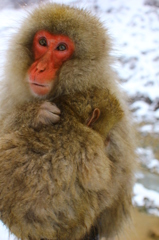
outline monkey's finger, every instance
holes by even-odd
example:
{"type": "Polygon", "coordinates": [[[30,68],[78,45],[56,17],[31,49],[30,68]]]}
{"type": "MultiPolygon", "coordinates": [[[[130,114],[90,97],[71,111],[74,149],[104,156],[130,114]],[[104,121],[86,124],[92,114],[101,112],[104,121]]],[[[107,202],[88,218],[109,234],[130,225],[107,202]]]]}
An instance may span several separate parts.
{"type": "Polygon", "coordinates": [[[39,116],[39,122],[46,125],[59,122],[60,118],[61,117],[57,114],[51,112],[47,110],[43,110],[39,116]]]}
{"type": "Polygon", "coordinates": [[[59,114],[60,116],[61,112],[60,109],[57,107],[55,103],[51,103],[47,101],[43,103],[40,108],[43,110],[46,110],[50,112],[55,114],[59,114]]]}
{"type": "Polygon", "coordinates": [[[59,114],[61,114],[61,110],[57,107],[55,103],[52,103],[50,107],[50,112],[57,114],[61,115],[59,114]]]}

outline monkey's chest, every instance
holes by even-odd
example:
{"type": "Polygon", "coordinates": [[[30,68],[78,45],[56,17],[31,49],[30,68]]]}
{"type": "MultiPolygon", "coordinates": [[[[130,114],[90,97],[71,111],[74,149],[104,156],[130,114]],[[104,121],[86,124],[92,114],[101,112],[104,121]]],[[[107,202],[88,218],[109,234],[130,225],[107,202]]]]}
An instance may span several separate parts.
{"type": "Polygon", "coordinates": [[[11,134],[7,134],[0,138],[0,193],[0,209],[3,222],[9,225],[8,218],[11,222],[12,231],[17,234],[16,229],[20,227],[26,230],[26,234],[35,234],[41,238],[50,238],[56,235],[65,228],[66,235],[62,239],[68,239],[71,233],[77,226],[82,229],[91,224],[95,217],[95,212],[98,213],[100,206],[97,189],[88,190],[90,178],[94,175],[89,175],[90,167],[95,167],[94,162],[91,166],[91,161],[99,157],[97,142],[102,141],[101,139],[95,140],[97,136],[91,135],[89,128],[78,125],[65,124],[60,126],[56,125],[48,129],[46,128],[39,132],[25,127],[11,134]],[[94,203],[94,210],[92,210],[91,204],[92,200],[94,203]]]}

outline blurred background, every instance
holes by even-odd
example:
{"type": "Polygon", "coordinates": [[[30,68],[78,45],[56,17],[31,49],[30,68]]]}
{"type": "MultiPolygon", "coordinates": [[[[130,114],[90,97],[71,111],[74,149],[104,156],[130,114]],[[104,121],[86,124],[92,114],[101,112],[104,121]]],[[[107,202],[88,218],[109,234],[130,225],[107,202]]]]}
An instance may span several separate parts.
{"type": "MultiPolygon", "coordinates": [[[[133,223],[128,224],[130,225],[118,239],[134,239],[138,240],[159,239],[159,136],[159,45],[159,0],[92,0],[56,0],[53,2],[63,3],[79,7],[83,7],[90,10],[98,16],[109,31],[114,47],[111,53],[117,59],[113,66],[119,77],[122,87],[129,97],[129,105],[133,115],[137,130],[138,146],[137,150],[139,166],[136,175],[136,182],[133,189],[134,193],[132,201],[135,207],[132,214],[133,218],[133,223]]],[[[5,59],[5,53],[12,35],[20,25],[22,20],[27,16],[28,12],[34,8],[38,3],[46,1],[32,0],[6,0],[0,2],[0,74],[3,74],[3,63],[5,59]]],[[[9,236],[8,230],[0,222],[0,240],[7,240],[9,236]]],[[[10,239],[16,239],[11,234],[10,239]]]]}

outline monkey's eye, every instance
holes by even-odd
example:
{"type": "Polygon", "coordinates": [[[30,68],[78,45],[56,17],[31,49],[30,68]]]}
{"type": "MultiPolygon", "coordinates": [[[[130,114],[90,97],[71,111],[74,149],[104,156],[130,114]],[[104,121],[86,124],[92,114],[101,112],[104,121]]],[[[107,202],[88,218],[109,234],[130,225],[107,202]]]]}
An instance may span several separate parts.
{"type": "Polygon", "coordinates": [[[62,43],[61,44],[60,43],[56,49],[59,51],[63,51],[67,49],[66,45],[62,43]]]}
{"type": "Polygon", "coordinates": [[[39,44],[42,46],[47,46],[47,42],[45,38],[44,37],[39,40],[39,44]]]}

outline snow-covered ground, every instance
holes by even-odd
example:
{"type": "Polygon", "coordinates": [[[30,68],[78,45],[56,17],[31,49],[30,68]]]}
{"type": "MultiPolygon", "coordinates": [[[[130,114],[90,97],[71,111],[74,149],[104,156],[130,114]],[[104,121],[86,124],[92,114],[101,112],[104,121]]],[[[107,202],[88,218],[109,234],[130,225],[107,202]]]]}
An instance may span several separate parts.
{"type": "MultiPolygon", "coordinates": [[[[97,14],[101,19],[109,30],[111,36],[115,47],[112,53],[113,55],[117,56],[117,61],[114,66],[115,70],[117,71],[123,87],[126,92],[133,100],[133,102],[130,107],[133,111],[135,121],[139,123],[144,121],[145,125],[140,128],[141,133],[159,133],[159,51],[159,9],[152,6],[145,5],[143,0],[131,0],[127,1],[121,0],[57,0],[53,2],[70,4],[89,9],[97,14]]],[[[16,31],[22,20],[28,13],[23,8],[19,10],[8,9],[6,5],[6,8],[0,11],[0,66],[2,65],[10,36],[16,31]]],[[[153,190],[147,189],[141,184],[137,183],[134,187],[134,193],[133,202],[135,206],[143,207],[153,214],[159,215],[159,192],[153,190]]],[[[159,160],[155,158],[151,148],[146,149],[138,148],[137,151],[140,156],[140,160],[145,167],[154,173],[159,174],[159,160]]],[[[7,240],[9,235],[8,231],[0,222],[0,240],[7,240]]],[[[3,69],[0,67],[0,74],[3,74],[3,69]]],[[[11,234],[10,239],[13,240],[14,238],[11,234]]],[[[158,186],[159,184],[159,175],[158,176],[158,186]]]]}
{"type": "Polygon", "coordinates": [[[157,215],[158,217],[159,215],[159,194],[156,192],[152,190],[149,190],[143,187],[143,185],[136,183],[134,187],[134,193],[133,202],[134,206],[136,206],[146,210],[148,213],[157,215]]]}

